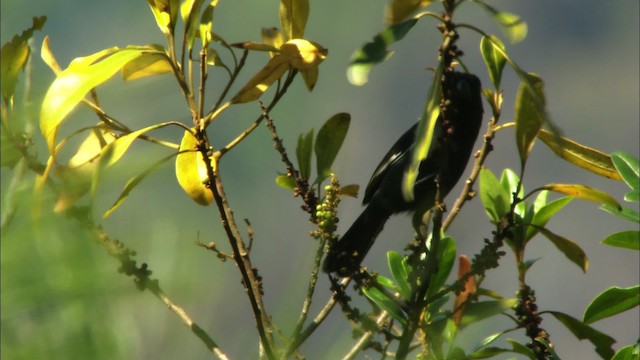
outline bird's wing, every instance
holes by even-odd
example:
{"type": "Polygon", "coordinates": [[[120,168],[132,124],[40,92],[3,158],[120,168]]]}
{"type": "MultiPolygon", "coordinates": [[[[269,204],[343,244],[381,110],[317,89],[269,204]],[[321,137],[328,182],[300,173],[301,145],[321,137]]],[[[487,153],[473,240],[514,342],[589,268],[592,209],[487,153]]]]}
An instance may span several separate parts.
{"type": "Polygon", "coordinates": [[[400,137],[383,158],[373,173],[367,186],[365,192],[363,203],[367,205],[373,196],[378,189],[380,185],[392,166],[408,155],[409,151],[413,144],[418,123],[416,123],[400,137]]]}

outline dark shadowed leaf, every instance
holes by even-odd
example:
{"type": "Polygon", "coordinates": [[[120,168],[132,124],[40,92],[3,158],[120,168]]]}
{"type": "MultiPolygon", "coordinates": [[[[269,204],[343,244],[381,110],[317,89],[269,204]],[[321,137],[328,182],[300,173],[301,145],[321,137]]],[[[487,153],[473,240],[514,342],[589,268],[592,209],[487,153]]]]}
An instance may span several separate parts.
{"type": "Polygon", "coordinates": [[[318,132],[315,144],[315,148],[317,171],[317,183],[321,182],[331,174],[331,167],[342,145],[347,133],[351,119],[349,113],[339,113],[329,118],[318,132]]]}
{"type": "Polygon", "coordinates": [[[523,82],[519,86],[515,102],[516,139],[522,166],[524,166],[538,134],[545,121],[544,111],[538,107],[535,98],[540,99],[544,105],[544,93],[542,80],[536,74],[527,74],[529,85],[523,82]],[[533,95],[531,89],[536,92],[533,95]]]}
{"type": "Polygon", "coordinates": [[[566,257],[581,268],[585,273],[588,268],[588,260],[586,254],[579,245],[572,241],[566,238],[556,234],[550,231],[543,227],[537,227],[537,229],[555,245],[566,257]]]}
{"type": "Polygon", "coordinates": [[[301,178],[306,179],[310,178],[313,144],[313,140],[314,130],[310,129],[306,134],[299,134],[298,141],[296,149],[296,153],[300,175],[301,178]]]}
{"type": "Polygon", "coordinates": [[[582,340],[586,339],[595,345],[597,353],[605,359],[610,359],[614,353],[612,346],[615,342],[615,340],[609,336],[564,313],[552,311],[548,311],[579,339],[582,340]]]}

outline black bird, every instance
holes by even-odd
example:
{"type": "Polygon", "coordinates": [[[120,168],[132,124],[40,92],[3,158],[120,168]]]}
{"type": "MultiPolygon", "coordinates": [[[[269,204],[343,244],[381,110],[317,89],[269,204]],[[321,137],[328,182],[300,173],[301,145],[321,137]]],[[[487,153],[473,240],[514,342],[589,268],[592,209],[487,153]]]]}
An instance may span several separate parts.
{"type": "Polygon", "coordinates": [[[414,188],[415,201],[407,202],[402,195],[402,181],[404,172],[411,160],[411,154],[418,125],[417,123],[401,136],[382,160],[374,172],[365,191],[363,204],[368,205],[341,239],[331,246],[323,265],[323,271],[330,273],[336,273],[341,276],[348,276],[355,272],[389,217],[394,214],[402,212],[414,212],[418,207],[424,211],[429,210],[435,204],[436,184],[435,180],[438,176],[441,195],[443,199],[459,180],[466,167],[481,126],[483,113],[480,81],[475,75],[454,72],[444,74],[443,98],[448,100],[444,116],[438,118],[428,156],[420,164],[414,188]]]}

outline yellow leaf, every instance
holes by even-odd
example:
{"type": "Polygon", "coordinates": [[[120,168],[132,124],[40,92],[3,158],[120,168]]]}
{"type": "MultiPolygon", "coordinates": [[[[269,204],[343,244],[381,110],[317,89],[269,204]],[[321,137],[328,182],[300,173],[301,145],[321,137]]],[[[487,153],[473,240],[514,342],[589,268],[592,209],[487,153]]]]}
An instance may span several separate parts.
{"type": "Polygon", "coordinates": [[[177,156],[176,161],[176,174],[178,182],[184,191],[196,202],[201,205],[206,206],[210,204],[213,200],[213,196],[212,191],[204,184],[208,181],[207,168],[202,155],[196,148],[197,144],[196,138],[190,132],[185,131],[180,147],[180,152],[177,156]]]}
{"type": "Polygon", "coordinates": [[[536,190],[547,190],[561,193],[567,195],[580,198],[584,200],[595,202],[601,204],[607,204],[621,210],[621,205],[612,197],[608,194],[584,185],[574,184],[548,184],[536,190]]]}
{"type": "Polygon", "coordinates": [[[287,40],[289,40],[303,37],[309,13],[309,0],[280,0],[280,20],[284,34],[287,40]]]}
{"type": "Polygon", "coordinates": [[[406,20],[409,16],[417,10],[429,6],[432,2],[432,0],[392,0],[388,4],[385,9],[385,22],[390,25],[406,20]]]}
{"type": "Polygon", "coordinates": [[[231,100],[232,103],[241,103],[253,101],[259,98],[269,87],[271,85],[282,76],[289,67],[290,59],[289,55],[285,54],[279,54],[270,59],[266,66],[258,72],[231,100]]]}
{"type": "Polygon", "coordinates": [[[281,48],[283,54],[288,55],[291,59],[291,66],[297,70],[307,70],[318,66],[327,56],[328,50],[316,43],[302,39],[294,39],[286,42],[281,48]]]}
{"type": "MultiPolygon", "coordinates": [[[[277,28],[274,27],[270,28],[262,28],[262,39],[264,43],[278,49],[281,47],[284,42],[282,34],[277,28]]],[[[276,52],[270,52],[270,56],[272,57],[276,55],[276,52]]]]}
{"type": "Polygon", "coordinates": [[[613,163],[610,156],[595,149],[584,146],[571,140],[550,132],[543,129],[537,135],[540,140],[544,143],[557,155],[563,159],[573,164],[591,172],[608,178],[620,181],[622,180],[613,163]]]}
{"type": "Polygon", "coordinates": [[[129,81],[149,76],[167,73],[172,71],[172,68],[165,54],[159,53],[144,53],[139,57],[129,62],[122,67],[122,76],[124,80],[129,81]]]}

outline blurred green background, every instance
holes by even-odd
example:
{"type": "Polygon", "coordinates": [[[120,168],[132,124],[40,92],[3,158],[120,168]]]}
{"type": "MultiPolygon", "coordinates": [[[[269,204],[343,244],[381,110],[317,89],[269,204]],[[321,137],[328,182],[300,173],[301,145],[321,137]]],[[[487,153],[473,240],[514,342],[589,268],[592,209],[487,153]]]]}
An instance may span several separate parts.
{"type": "MultiPolygon", "coordinates": [[[[10,199],[19,207],[13,222],[3,230],[1,260],[2,358],[7,359],[204,359],[212,357],[174,314],[148,292],[138,292],[131,279],[117,272],[118,264],[74,222],[48,213],[39,224],[32,223],[31,178],[23,179],[13,200],[5,196],[14,172],[2,168],[3,211],[10,199]]],[[[638,1],[537,1],[491,1],[497,8],[519,14],[529,25],[529,37],[507,51],[524,69],[538,73],[544,79],[550,115],[568,137],[608,153],[620,150],[639,155],[638,1]]],[[[435,65],[439,35],[432,20],[423,19],[399,45],[391,61],[375,68],[366,87],[350,86],[344,73],[352,52],[382,28],[383,1],[354,0],[350,1],[312,1],[306,37],[329,49],[329,57],[321,66],[319,83],[310,95],[299,78],[272,115],[288,149],[294,150],[298,133],[316,128],[337,111],[352,114],[351,128],[333,169],[343,184],[357,183],[363,186],[388,147],[419,117],[431,74],[423,69],[435,65]]],[[[151,175],[103,225],[107,231],[137,253],[137,261],[146,262],[168,295],[188,312],[234,360],[256,358],[258,351],[252,316],[234,264],[219,262],[213,254],[194,245],[196,240],[227,245],[214,209],[200,207],[187,198],[177,185],[171,164],[151,175]]],[[[266,129],[262,127],[224,159],[220,168],[237,219],[249,218],[256,234],[252,258],[264,280],[266,306],[283,332],[289,335],[298,316],[315,247],[307,232],[312,228],[299,208],[300,201],[273,183],[278,171],[284,170],[266,129]]],[[[21,121],[37,121],[37,104],[54,75],[38,57],[43,35],[49,35],[53,51],[63,68],[74,58],[117,45],[164,43],[145,1],[41,0],[1,1],[1,43],[31,25],[31,16],[48,16],[44,31],[36,34],[32,79],[32,103],[18,114],[21,121]]],[[[560,310],[579,318],[590,299],[611,285],[630,286],[639,282],[639,254],[598,244],[608,234],[633,227],[599,210],[596,205],[575,200],[548,227],[580,243],[590,258],[590,270],[585,275],[541,237],[530,247],[527,258],[541,258],[528,275],[541,309],[560,310]]],[[[126,83],[116,78],[98,90],[102,106],[116,118],[137,129],[161,121],[190,119],[177,85],[169,75],[126,83]]],[[[214,30],[230,42],[259,41],[261,27],[278,26],[278,1],[221,0],[215,15],[214,30]]],[[[541,145],[537,145],[528,166],[524,187],[531,189],[549,182],[580,183],[602,189],[621,199],[626,190],[625,184],[601,179],[567,165],[541,145]]],[[[127,180],[168,152],[147,144],[135,145],[100,185],[95,215],[97,219],[113,203],[127,180]]],[[[337,310],[301,350],[311,359],[331,359],[343,354],[351,345],[350,328],[337,310]]],[[[459,252],[472,256],[492,231],[477,199],[465,209],[449,232],[458,242],[459,252]]],[[[364,263],[385,275],[385,251],[401,250],[411,233],[408,217],[401,216],[391,219],[364,263]]],[[[256,103],[249,103],[226,112],[211,129],[210,136],[215,145],[225,144],[260,115],[256,103]]],[[[579,342],[552,318],[542,324],[549,331],[559,353],[569,359],[595,358],[591,343],[579,342]]],[[[638,308],[594,325],[619,341],[617,346],[638,340],[638,308]]],[[[487,165],[497,174],[505,167],[517,168],[518,162],[511,129],[499,134],[487,165]]],[[[517,285],[512,258],[507,256],[501,268],[490,272],[484,286],[511,297],[517,285]]],[[[478,35],[463,31],[459,45],[471,70],[480,76],[486,88],[490,83],[478,52],[478,35]]],[[[460,9],[459,19],[502,36],[481,8],[468,5],[460,9]]],[[[478,324],[464,333],[462,344],[472,344],[507,322],[499,318],[489,324],[478,324]]],[[[517,79],[509,70],[503,83],[505,91],[504,121],[511,119],[517,79]]],[[[63,127],[62,132],[96,123],[95,114],[80,108],[63,127]]],[[[343,200],[339,232],[343,232],[361,209],[359,200],[343,200]]],[[[319,310],[329,296],[327,280],[322,276],[311,312],[319,310]]],[[[247,79],[265,62],[263,56],[252,54],[243,79],[247,79]]],[[[218,92],[225,78],[215,73],[209,84],[210,95],[218,92]]],[[[155,134],[178,143],[181,133],[172,128],[155,134]]],[[[40,160],[47,156],[40,143],[40,160]]]]}

